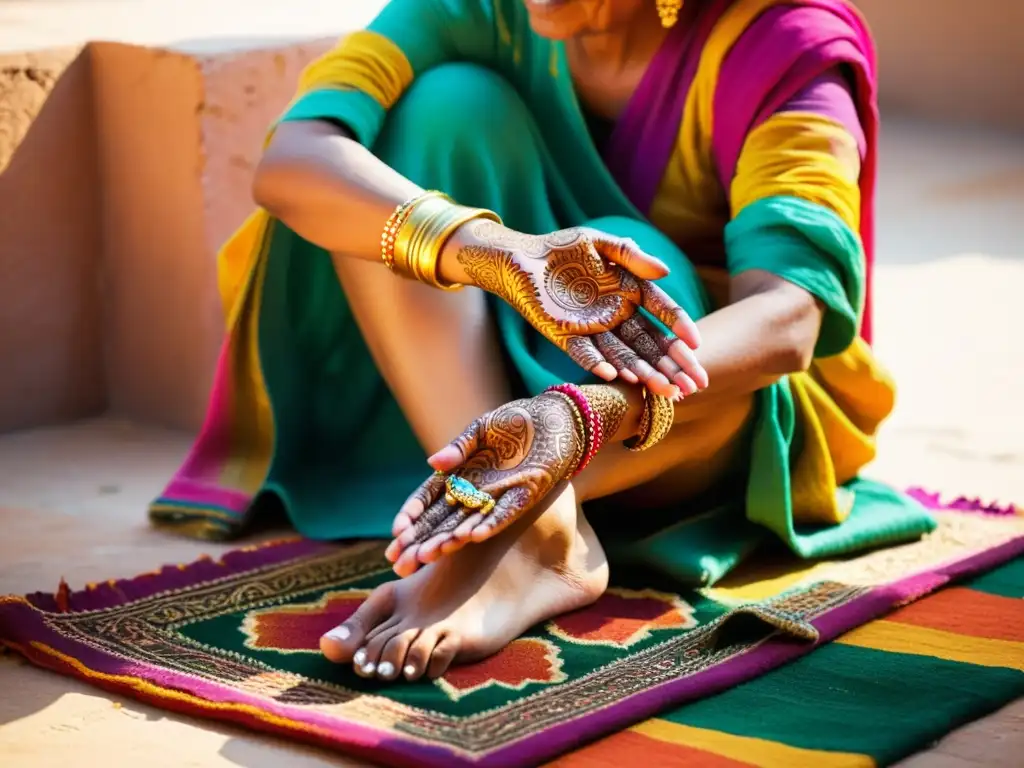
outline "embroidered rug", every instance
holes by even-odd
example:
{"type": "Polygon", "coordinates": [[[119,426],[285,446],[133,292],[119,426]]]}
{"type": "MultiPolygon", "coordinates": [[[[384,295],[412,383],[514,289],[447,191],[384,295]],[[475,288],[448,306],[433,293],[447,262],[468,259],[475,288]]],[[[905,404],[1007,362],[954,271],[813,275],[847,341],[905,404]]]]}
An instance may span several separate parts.
{"type": "MultiPolygon", "coordinates": [[[[1024,516],[961,501],[936,511],[939,527],[922,541],[836,562],[762,563],[710,589],[677,595],[648,590],[612,589],[593,606],[541,625],[483,663],[454,669],[435,683],[385,684],[367,681],[322,659],[317,650],[319,634],[348,617],[372,587],[391,577],[377,543],[335,545],[291,539],[72,592],[0,598],[0,641],[35,663],[172,710],[239,723],[396,765],[534,766],[622,728],[631,728],[561,760],[565,766],[657,760],[657,765],[864,765],[891,760],[926,743],[879,743],[877,732],[920,717],[931,725],[915,737],[927,740],[1024,693],[1024,633],[1009,577],[995,575],[988,586],[944,590],[929,603],[907,605],[935,590],[1018,558],[1024,553],[1024,516]],[[964,689],[961,669],[976,673],[975,700],[952,711],[942,694],[964,689]],[[929,697],[907,699],[906,676],[931,684],[929,697]],[[874,702],[864,704],[865,688],[874,688],[874,702]],[[640,722],[687,702],[695,702],[646,722],[640,722]],[[872,621],[904,605],[886,621],[872,621]],[[818,648],[799,663],[782,666],[818,648]]],[[[1006,571],[1021,576],[1019,558],[1006,571]]],[[[920,495],[935,509],[938,500],[920,495]]]]}

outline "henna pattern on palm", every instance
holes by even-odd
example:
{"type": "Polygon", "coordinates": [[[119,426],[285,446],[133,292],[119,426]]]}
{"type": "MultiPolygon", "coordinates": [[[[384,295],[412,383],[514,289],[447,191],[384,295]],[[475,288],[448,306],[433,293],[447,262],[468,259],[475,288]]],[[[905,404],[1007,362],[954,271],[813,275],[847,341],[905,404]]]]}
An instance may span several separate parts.
{"type": "Polygon", "coordinates": [[[420,503],[422,511],[399,537],[403,549],[440,535],[453,533],[457,528],[495,532],[505,527],[545,498],[557,484],[567,479],[579,464],[583,452],[585,436],[572,401],[557,393],[546,393],[533,398],[518,400],[500,407],[473,422],[453,443],[462,453],[464,460],[455,473],[496,498],[495,508],[486,516],[445,502],[443,481],[433,474],[409,499],[420,503]]]}
{"type": "Polygon", "coordinates": [[[584,228],[571,228],[544,235],[530,235],[516,232],[489,220],[470,223],[471,244],[461,247],[456,257],[476,285],[508,302],[525,320],[585,370],[598,372],[605,378],[614,378],[612,370],[633,375],[630,381],[642,381],[657,388],[673,387],[669,380],[684,368],[700,367],[693,356],[671,346],[676,338],[652,327],[639,312],[641,306],[671,328],[691,323],[681,308],[654,283],[637,278],[621,265],[635,263],[639,251],[635,243],[584,228]],[[636,333],[640,322],[646,333],[636,333]]]}
{"type": "Polygon", "coordinates": [[[489,221],[481,221],[473,224],[472,234],[482,244],[466,246],[459,251],[458,259],[477,286],[502,298],[547,338],[569,354],[580,365],[589,370],[604,360],[599,352],[583,337],[612,330],[633,314],[644,298],[638,280],[625,270],[602,259],[595,248],[593,238],[588,230],[577,228],[536,236],[515,232],[489,221]]]}

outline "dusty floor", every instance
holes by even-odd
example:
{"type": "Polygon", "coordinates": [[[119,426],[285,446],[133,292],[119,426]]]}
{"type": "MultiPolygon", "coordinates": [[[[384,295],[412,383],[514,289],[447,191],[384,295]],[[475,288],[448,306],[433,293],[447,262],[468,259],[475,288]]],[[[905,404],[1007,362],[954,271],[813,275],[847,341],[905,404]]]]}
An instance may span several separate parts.
{"type": "MultiPolygon", "coordinates": [[[[876,318],[877,348],[901,384],[900,408],[885,430],[881,457],[871,472],[899,484],[920,484],[944,491],[1024,503],[1024,408],[1018,394],[1024,374],[1024,349],[1012,309],[1024,288],[1024,139],[889,121],[883,141],[876,318]]],[[[74,585],[102,578],[130,576],[164,563],[186,561],[221,548],[166,537],[147,528],[143,509],[184,454],[190,437],[108,419],[0,437],[0,593],[54,588],[62,575],[74,585]]],[[[105,695],[75,682],[29,668],[12,658],[0,656],[0,763],[11,768],[100,764],[107,768],[177,766],[307,767],[352,764],[332,755],[181,717],[105,695]]],[[[380,0],[363,3],[294,0],[288,3],[251,2],[260,9],[239,25],[234,3],[203,4],[202,14],[190,13],[199,0],[178,0],[175,7],[153,0],[0,0],[0,50],[72,43],[91,37],[204,47],[328,33],[368,18],[380,0]]],[[[1024,746],[1024,701],[960,731],[905,765],[957,768],[1018,765],[1024,746]]]]}

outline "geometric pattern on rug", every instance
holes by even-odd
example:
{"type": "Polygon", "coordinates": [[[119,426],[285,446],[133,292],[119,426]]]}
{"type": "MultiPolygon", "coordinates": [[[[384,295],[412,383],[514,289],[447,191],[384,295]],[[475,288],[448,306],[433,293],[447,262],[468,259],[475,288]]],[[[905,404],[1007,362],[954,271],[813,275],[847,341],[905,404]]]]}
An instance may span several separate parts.
{"type": "MultiPolygon", "coordinates": [[[[615,588],[593,606],[537,627],[488,660],[454,669],[440,681],[388,684],[363,679],[313,652],[323,631],[344,619],[374,586],[391,578],[378,543],[339,545],[293,540],[242,550],[126,580],[93,585],[83,591],[0,598],[0,641],[38,664],[171,709],[236,722],[396,764],[521,766],[538,764],[618,729],[629,728],[587,749],[623,755],[645,744],[633,757],[671,766],[688,754],[699,765],[758,765],[737,744],[774,745],[790,756],[820,752],[858,765],[885,761],[897,748],[872,753],[840,741],[803,743],[784,732],[787,702],[770,693],[772,681],[793,667],[781,667],[803,655],[826,690],[852,681],[836,672],[862,665],[901,673],[878,658],[922,659],[986,670],[984,701],[1006,702],[1020,684],[1021,670],[1010,665],[1024,641],[1006,621],[984,624],[969,598],[978,588],[941,593],[949,611],[915,608],[912,602],[956,580],[991,569],[1024,553],[1024,516],[938,510],[938,529],[920,541],[833,563],[778,562],[739,572],[714,588],[677,595],[615,588]],[[720,703],[745,691],[759,715],[720,703]],[[893,617],[847,633],[903,605],[893,617]],[[972,636],[959,615],[974,616],[972,636]]],[[[807,719],[807,733],[825,734],[813,721],[814,710],[793,710],[807,719]]],[[[1009,598],[988,590],[986,608],[1009,598]]],[[[812,702],[790,685],[793,698],[812,702]]]]}
{"type": "Polygon", "coordinates": [[[890,765],[925,748],[958,727],[989,714],[1024,695],[1024,556],[959,586],[946,588],[848,633],[796,661],[715,696],[664,713],[554,761],[549,768],[596,768],[631,765],[733,768],[741,765],[774,768],[890,765]]]}

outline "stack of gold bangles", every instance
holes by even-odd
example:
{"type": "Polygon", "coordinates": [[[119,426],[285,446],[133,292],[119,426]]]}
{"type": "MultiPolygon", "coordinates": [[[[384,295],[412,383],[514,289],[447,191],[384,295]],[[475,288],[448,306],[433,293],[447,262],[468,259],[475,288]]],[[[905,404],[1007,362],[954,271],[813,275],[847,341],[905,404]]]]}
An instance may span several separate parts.
{"type": "Polygon", "coordinates": [[[645,407],[641,421],[638,434],[624,442],[624,446],[629,450],[636,452],[644,451],[656,445],[668,435],[674,424],[675,413],[672,401],[666,397],[649,392],[644,386],[643,392],[645,407]]]}
{"type": "Polygon", "coordinates": [[[459,227],[473,219],[486,219],[501,223],[500,217],[492,211],[458,205],[441,192],[429,191],[417,196],[397,207],[386,223],[381,240],[381,258],[385,265],[394,272],[406,278],[415,280],[443,290],[459,290],[462,285],[443,283],[438,273],[438,261],[444,245],[459,227]]]}

